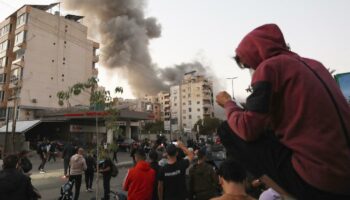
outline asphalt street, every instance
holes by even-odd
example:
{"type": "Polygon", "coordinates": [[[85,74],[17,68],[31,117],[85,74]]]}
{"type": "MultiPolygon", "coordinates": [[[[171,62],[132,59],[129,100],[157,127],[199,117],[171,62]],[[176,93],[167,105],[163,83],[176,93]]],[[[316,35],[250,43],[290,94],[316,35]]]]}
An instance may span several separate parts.
{"type": "MultiPolygon", "coordinates": [[[[33,186],[38,189],[41,195],[43,200],[57,200],[60,195],[60,189],[63,184],[67,182],[67,179],[63,178],[63,159],[57,159],[56,162],[51,161],[47,163],[45,167],[46,173],[41,175],[37,169],[40,163],[38,156],[33,152],[30,158],[33,164],[33,168],[31,177],[33,186]]],[[[118,157],[119,161],[117,165],[119,169],[119,173],[117,177],[112,177],[111,182],[111,191],[122,191],[122,183],[125,176],[127,172],[127,169],[132,165],[132,161],[128,153],[122,153],[118,153],[118,157]]],[[[94,192],[86,192],[84,176],[82,182],[79,199],[86,200],[93,199],[96,195],[96,182],[97,174],[95,173],[93,188],[94,192]]],[[[99,198],[103,197],[103,191],[102,176],[99,176],[99,198]]]]}

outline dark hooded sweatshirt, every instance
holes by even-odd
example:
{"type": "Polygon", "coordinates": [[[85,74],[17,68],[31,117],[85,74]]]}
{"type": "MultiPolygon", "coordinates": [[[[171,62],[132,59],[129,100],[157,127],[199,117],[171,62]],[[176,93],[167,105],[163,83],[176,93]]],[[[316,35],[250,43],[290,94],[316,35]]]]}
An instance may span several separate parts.
{"type": "Polygon", "coordinates": [[[0,172],[0,199],[3,200],[27,200],[31,199],[36,196],[34,192],[34,190],[29,177],[27,176],[15,169],[5,169],[1,171],[0,172]]]}
{"type": "Polygon", "coordinates": [[[139,161],[134,168],[130,169],[125,179],[124,186],[123,184],[123,189],[128,192],[128,200],[152,200],[153,188],[153,184],[154,186],[156,176],[155,171],[151,168],[149,163],[144,161],[139,161]]]}
{"type": "Polygon", "coordinates": [[[252,141],[258,139],[265,129],[272,129],[283,145],[292,150],[292,163],[296,171],[304,181],[321,190],[339,194],[350,194],[350,149],[346,141],[346,134],[349,138],[350,126],[350,109],[336,82],[324,66],[318,61],[301,57],[295,53],[288,50],[283,35],[277,25],[269,24],[257,28],[244,37],[236,50],[236,54],[244,65],[256,70],[253,75],[251,84],[254,92],[247,98],[246,110],[242,110],[232,100],[224,105],[228,121],[231,128],[238,136],[247,141],[252,141]],[[310,66],[327,85],[339,109],[339,115],[330,96],[322,83],[312,71],[305,66],[304,62],[310,66]],[[340,120],[344,122],[342,127],[340,120]]]}

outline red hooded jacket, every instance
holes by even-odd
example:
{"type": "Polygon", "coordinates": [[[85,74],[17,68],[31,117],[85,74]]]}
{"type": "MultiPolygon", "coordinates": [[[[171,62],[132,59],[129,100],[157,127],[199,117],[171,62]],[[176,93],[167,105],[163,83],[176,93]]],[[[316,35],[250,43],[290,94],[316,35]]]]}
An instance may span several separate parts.
{"type": "Polygon", "coordinates": [[[335,81],[325,67],[319,62],[311,59],[303,58],[288,49],[281,31],[275,24],[268,24],[257,28],[248,34],[241,42],[236,50],[236,54],[244,65],[256,70],[253,75],[251,84],[254,92],[247,98],[246,110],[242,110],[232,100],[224,105],[230,127],[235,132],[243,139],[247,141],[255,140],[267,129],[274,130],[281,143],[293,151],[292,162],[295,169],[304,181],[321,190],[341,194],[350,194],[350,148],[347,144],[346,137],[350,138],[350,108],[335,81]],[[326,83],[335,101],[332,100],[321,80],[326,83]],[[318,78],[303,62],[316,72],[318,78]],[[334,103],[335,102],[339,111],[339,115],[334,103]],[[344,122],[342,127],[341,120],[344,122]]]}
{"type": "Polygon", "coordinates": [[[124,186],[123,184],[123,189],[128,192],[128,200],[152,200],[153,188],[155,182],[156,174],[154,170],[150,167],[150,164],[144,161],[139,161],[134,168],[130,169],[125,179],[124,186]]]}

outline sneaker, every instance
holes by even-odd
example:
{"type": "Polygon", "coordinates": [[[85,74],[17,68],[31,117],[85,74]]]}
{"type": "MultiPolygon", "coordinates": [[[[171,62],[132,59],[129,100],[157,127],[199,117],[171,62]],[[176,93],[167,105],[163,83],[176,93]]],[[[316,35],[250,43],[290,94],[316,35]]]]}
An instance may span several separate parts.
{"type": "Polygon", "coordinates": [[[47,173],[43,170],[39,170],[41,171],[38,173],[42,174],[47,173]]]}
{"type": "Polygon", "coordinates": [[[93,192],[93,189],[89,188],[89,190],[88,188],[89,192],[93,192]]]}
{"type": "Polygon", "coordinates": [[[88,189],[85,190],[86,192],[90,192],[90,190],[88,189]]]}

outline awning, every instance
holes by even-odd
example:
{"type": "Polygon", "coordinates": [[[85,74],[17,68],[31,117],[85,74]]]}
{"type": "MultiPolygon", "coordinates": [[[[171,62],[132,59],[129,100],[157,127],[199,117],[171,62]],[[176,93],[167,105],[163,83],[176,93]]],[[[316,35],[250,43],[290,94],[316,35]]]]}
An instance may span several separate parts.
{"type": "MultiPolygon", "coordinates": [[[[24,133],[28,131],[33,128],[41,122],[41,120],[32,120],[30,121],[17,121],[16,124],[16,128],[15,132],[18,133],[24,133]]],[[[5,133],[6,131],[6,124],[0,128],[0,133],[5,133]]],[[[8,125],[8,132],[11,133],[12,131],[12,122],[9,122],[8,125]]]]}

